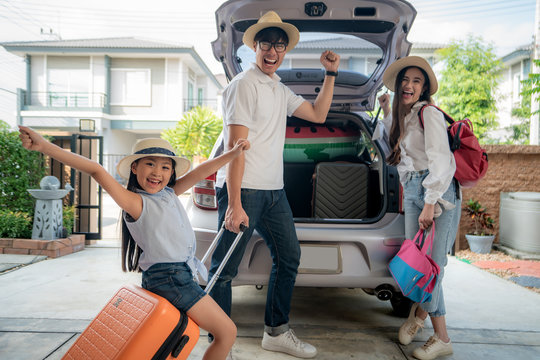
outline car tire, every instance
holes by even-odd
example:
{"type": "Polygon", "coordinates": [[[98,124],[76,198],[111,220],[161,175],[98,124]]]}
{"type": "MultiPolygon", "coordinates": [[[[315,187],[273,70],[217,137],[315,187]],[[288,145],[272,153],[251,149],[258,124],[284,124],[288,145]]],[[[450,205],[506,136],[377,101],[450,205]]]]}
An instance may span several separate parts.
{"type": "Polygon", "coordinates": [[[414,303],[413,301],[404,296],[399,292],[394,292],[390,300],[391,306],[392,306],[394,315],[404,318],[408,317],[411,308],[414,303]]]}

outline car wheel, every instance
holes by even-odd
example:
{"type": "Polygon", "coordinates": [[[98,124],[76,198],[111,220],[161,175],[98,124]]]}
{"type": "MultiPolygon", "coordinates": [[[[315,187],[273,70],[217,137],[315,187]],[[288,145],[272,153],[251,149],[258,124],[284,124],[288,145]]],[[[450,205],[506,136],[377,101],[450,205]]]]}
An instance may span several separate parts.
{"type": "Polygon", "coordinates": [[[404,296],[399,292],[394,292],[390,300],[393,310],[393,312],[396,316],[405,318],[408,317],[411,308],[414,303],[413,301],[404,296]]]}

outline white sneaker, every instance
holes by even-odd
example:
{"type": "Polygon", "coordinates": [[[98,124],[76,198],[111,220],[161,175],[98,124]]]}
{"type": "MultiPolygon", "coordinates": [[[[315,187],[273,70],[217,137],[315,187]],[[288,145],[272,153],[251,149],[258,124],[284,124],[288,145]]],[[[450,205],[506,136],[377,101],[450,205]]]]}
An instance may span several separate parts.
{"type": "Polygon", "coordinates": [[[317,355],[317,351],[315,347],[308,343],[299,340],[291,329],[277,336],[270,336],[268,333],[264,332],[262,343],[262,348],[269,351],[283,352],[284,353],[301,358],[312,358],[317,355]]]}
{"type": "Polygon", "coordinates": [[[453,352],[451,341],[446,343],[439,339],[438,335],[434,333],[423,346],[415,349],[412,355],[416,358],[422,360],[430,360],[435,359],[440,356],[451,355],[453,352]]]}
{"type": "Polygon", "coordinates": [[[420,329],[424,327],[424,320],[416,316],[416,310],[420,304],[415,303],[411,308],[408,318],[402,325],[399,330],[398,336],[399,340],[402,345],[406,345],[410,344],[420,329]]]}

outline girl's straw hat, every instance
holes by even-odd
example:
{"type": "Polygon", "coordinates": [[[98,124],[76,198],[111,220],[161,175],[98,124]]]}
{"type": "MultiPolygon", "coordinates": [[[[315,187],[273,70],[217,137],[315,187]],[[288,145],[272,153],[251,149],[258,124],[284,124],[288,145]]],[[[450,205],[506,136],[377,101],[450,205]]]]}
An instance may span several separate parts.
{"type": "Polygon", "coordinates": [[[177,179],[178,178],[187,172],[190,167],[190,161],[184,158],[176,156],[172,147],[168,141],[158,138],[147,138],[139,140],[133,147],[131,156],[129,155],[120,160],[117,166],[117,171],[119,175],[126,179],[129,179],[131,168],[131,164],[138,159],[151,156],[156,157],[168,157],[174,160],[176,164],[175,169],[177,179]]]}
{"type": "Polygon", "coordinates": [[[407,56],[396,61],[389,66],[385,71],[383,77],[383,82],[386,87],[391,91],[395,92],[395,84],[396,78],[399,72],[403,69],[411,66],[420,68],[425,71],[428,76],[430,84],[430,96],[436,93],[438,89],[438,84],[437,79],[431,67],[427,61],[423,58],[418,56],[407,56]]]}
{"type": "Polygon", "coordinates": [[[254,39],[257,33],[262,30],[266,28],[272,27],[276,27],[282,29],[287,34],[288,38],[288,44],[286,50],[287,52],[291,50],[295,47],[299,40],[299,32],[297,28],[293,25],[288,23],[284,23],[279,16],[275,11],[269,11],[262,16],[261,16],[257,23],[249,27],[245,32],[243,36],[243,43],[251,49],[253,49],[254,39]]]}

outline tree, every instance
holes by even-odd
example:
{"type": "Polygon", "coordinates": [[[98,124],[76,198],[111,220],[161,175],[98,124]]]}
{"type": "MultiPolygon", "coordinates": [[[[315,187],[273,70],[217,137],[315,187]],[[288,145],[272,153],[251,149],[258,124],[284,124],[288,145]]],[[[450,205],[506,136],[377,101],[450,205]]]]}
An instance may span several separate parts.
{"type": "Polygon", "coordinates": [[[508,128],[511,132],[510,139],[510,143],[515,144],[529,144],[530,138],[530,126],[531,106],[532,83],[527,79],[522,81],[523,87],[521,93],[521,99],[519,107],[512,108],[511,115],[521,121],[517,124],[512,125],[508,128]]]}
{"type": "MultiPolygon", "coordinates": [[[[529,116],[535,115],[540,113],[540,109],[535,111],[534,113],[530,113],[531,105],[531,96],[534,96],[534,101],[540,101],[540,74],[530,72],[528,78],[522,81],[523,85],[524,85],[521,94],[524,99],[528,97],[529,112],[529,116]]],[[[540,66],[540,59],[536,59],[532,61],[534,61],[535,65],[540,66]]]]}
{"type": "Polygon", "coordinates": [[[444,63],[444,68],[441,73],[438,95],[438,102],[451,116],[457,119],[469,118],[473,123],[475,133],[479,138],[481,142],[487,141],[489,131],[498,127],[496,116],[497,111],[495,93],[500,77],[499,73],[502,68],[502,63],[497,59],[492,46],[484,44],[481,38],[470,35],[467,39],[459,41],[452,41],[449,46],[438,51],[444,63]]]}
{"type": "Polygon", "coordinates": [[[185,114],[175,127],[164,131],[161,136],[165,140],[169,141],[178,154],[186,157],[191,160],[196,155],[202,156],[207,158],[209,156],[213,146],[222,129],[222,120],[212,109],[205,107],[197,106],[185,114]]]}

